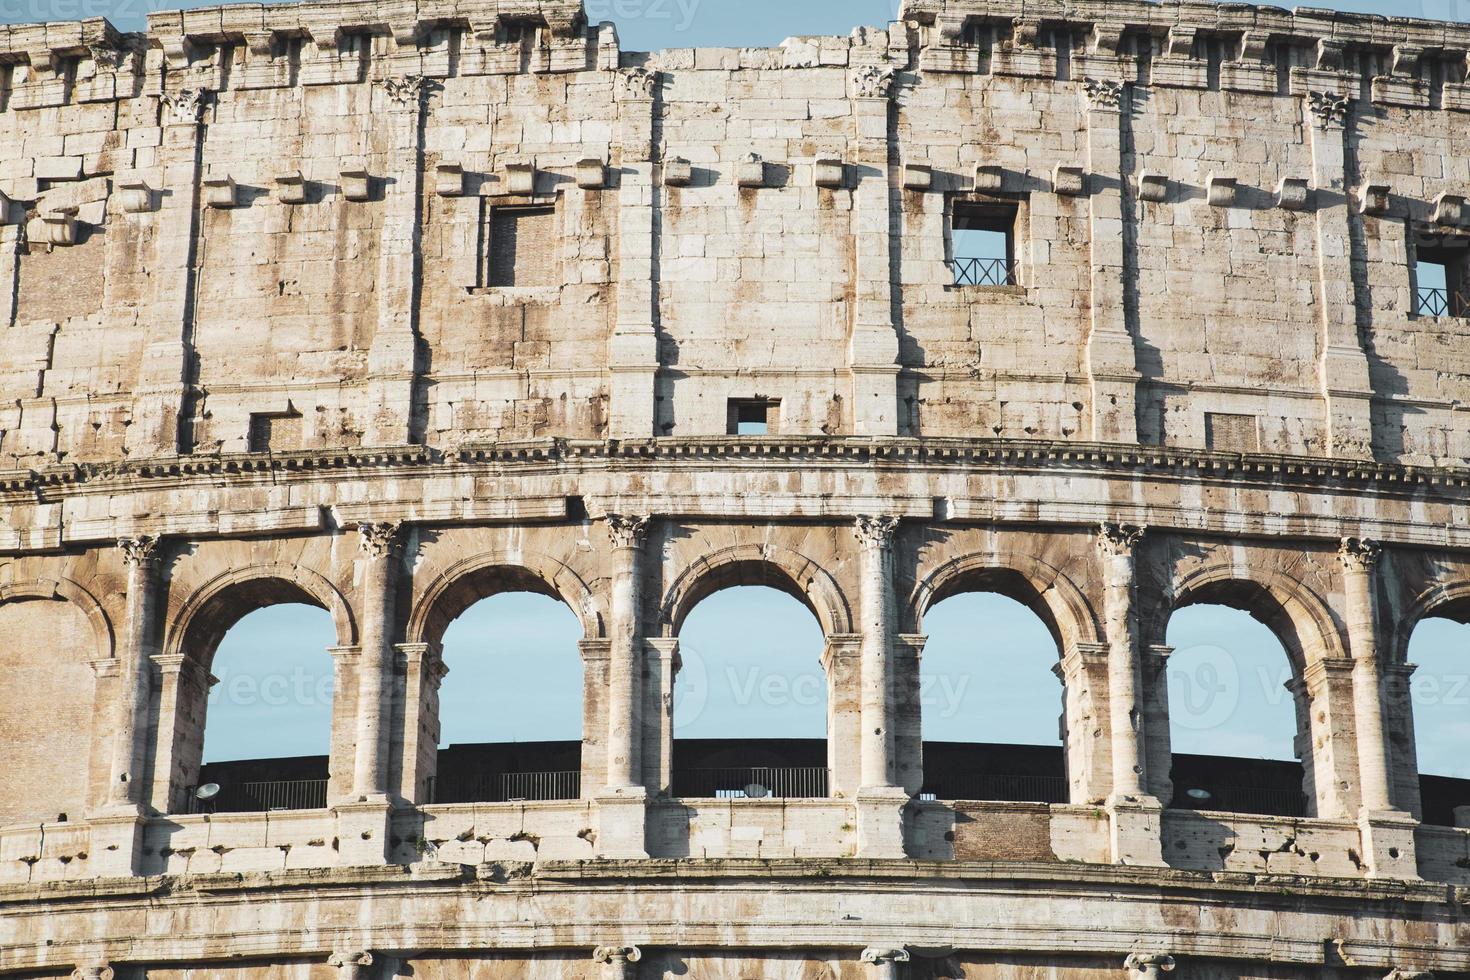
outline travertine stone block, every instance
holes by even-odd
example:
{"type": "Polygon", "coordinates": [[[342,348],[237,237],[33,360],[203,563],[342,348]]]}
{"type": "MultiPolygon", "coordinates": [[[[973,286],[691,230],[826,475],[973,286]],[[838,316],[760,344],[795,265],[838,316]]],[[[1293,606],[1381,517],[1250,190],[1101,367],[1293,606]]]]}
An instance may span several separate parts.
{"type": "Polygon", "coordinates": [[[1086,169],[1080,166],[1058,163],[1053,171],[1052,184],[1054,193],[1065,196],[1080,196],[1086,192],[1086,169]]]}
{"type": "Polygon", "coordinates": [[[466,191],[466,177],[463,166],[457,163],[442,163],[436,166],[434,186],[436,194],[441,197],[456,197],[463,196],[466,191]]]}
{"type": "Polygon", "coordinates": [[[580,188],[588,190],[598,190],[607,186],[607,168],[604,159],[597,157],[583,159],[578,162],[576,168],[576,182],[580,188]]]}
{"type": "Polygon", "coordinates": [[[904,165],[903,172],[903,185],[905,189],[917,191],[929,191],[933,185],[933,168],[929,163],[912,162],[904,165]]]}
{"type": "Polygon", "coordinates": [[[1278,184],[1276,198],[1278,207],[1289,210],[1302,211],[1308,209],[1310,200],[1310,182],[1303,178],[1283,177],[1278,184]]]}
{"type": "Polygon", "coordinates": [[[690,160],[680,157],[672,157],[664,161],[664,181],[668,186],[685,187],[692,184],[693,174],[693,167],[690,160]]]}
{"type": "Polygon", "coordinates": [[[207,207],[217,209],[225,209],[237,206],[237,186],[234,180],[227,176],[209,177],[203,181],[204,191],[204,200],[207,207]]]}
{"type": "Polygon", "coordinates": [[[307,200],[307,192],[306,181],[301,171],[297,170],[278,175],[275,179],[276,191],[276,197],[279,202],[284,204],[297,205],[305,204],[307,200]]]}

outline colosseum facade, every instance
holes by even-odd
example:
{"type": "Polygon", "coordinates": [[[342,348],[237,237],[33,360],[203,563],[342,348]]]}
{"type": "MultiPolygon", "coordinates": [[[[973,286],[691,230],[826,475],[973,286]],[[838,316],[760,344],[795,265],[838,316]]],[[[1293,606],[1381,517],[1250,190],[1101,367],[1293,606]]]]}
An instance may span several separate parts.
{"type": "Polygon", "coordinates": [[[1470,621],[1470,83],[1470,26],[1307,10],[1095,0],[907,0],[894,23],[762,49],[621,50],[614,26],[590,22],[579,0],[367,0],[154,13],[140,34],[98,20],[0,27],[0,728],[0,974],[84,980],[451,980],[1101,978],[1328,980],[1470,976],[1470,794],[1429,797],[1416,760],[1407,639],[1426,616],[1470,621]],[[802,601],[821,623],[829,710],[819,789],[759,798],[680,791],[670,721],[683,619],[706,596],[737,584],[773,585],[802,601]],[[443,632],[475,601],[510,589],[561,599],[581,621],[584,729],[574,791],[506,801],[437,802],[443,632]],[[945,596],[998,591],[1032,608],[1053,635],[1065,696],[1062,788],[1051,801],[950,799],[926,758],[916,686],[928,608],[945,596]],[[195,812],[211,661],[224,633],[250,611],[282,602],[325,608],[337,630],[331,749],[316,806],[195,812]],[[1291,661],[1300,805],[1212,810],[1180,804],[1170,743],[1166,627],[1172,611],[1202,602],[1235,606],[1271,627],[1291,661]],[[992,256],[961,254],[962,230],[1006,243],[992,256]]]}

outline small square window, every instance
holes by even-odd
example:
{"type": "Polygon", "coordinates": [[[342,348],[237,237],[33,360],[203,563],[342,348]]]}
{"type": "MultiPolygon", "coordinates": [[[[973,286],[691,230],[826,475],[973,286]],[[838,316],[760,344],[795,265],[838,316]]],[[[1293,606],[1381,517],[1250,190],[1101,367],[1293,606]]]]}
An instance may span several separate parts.
{"type": "Polygon", "coordinates": [[[1205,413],[1206,447],[1213,451],[1247,453],[1259,451],[1259,430],[1257,417],[1253,415],[1218,413],[1205,413]]]}
{"type": "Polygon", "coordinates": [[[550,206],[515,206],[495,206],[491,211],[487,284],[492,287],[526,287],[559,285],[561,281],[555,208],[550,206]]]}
{"type": "Polygon", "coordinates": [[[780,405],[779,400],[762,399],[742,399],[729,401],[727,433],[731,435],[750,436],[759,436],[775,434],[779,417],[780,405]]]}
{"type": "Polygon", "coordinates": [[[1470,306],[1467,302],[1467,289],[1470,283],[1470,239],[1460,236],[1424,233],[1416,239],[1414,276],[1415,280],[1415,310],[1417,315],[1428,317],[1464,317],[1470,314],[1470,306]]]}
{"type": "Polygon", "coordinates": [[[955,285],[998,287],[1017,285],[1015,243],[1018,208],[1015,204],[957,202],[954,206],[951,222],[952,265],[955,285]]]}
{"type": "Polygon", "coordinates": [[[273,414],[259,413],[250,415],[246,450],[251,453],[261,453],[297,450],[302,449],[302,417],[294,412],[283,414],[273,414]]]}

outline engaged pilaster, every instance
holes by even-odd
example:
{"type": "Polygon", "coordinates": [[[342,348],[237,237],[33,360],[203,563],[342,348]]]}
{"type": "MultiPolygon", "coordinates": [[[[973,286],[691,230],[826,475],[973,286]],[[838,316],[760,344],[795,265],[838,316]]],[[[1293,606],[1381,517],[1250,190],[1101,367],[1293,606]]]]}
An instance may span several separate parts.
{"type": "Polygon", "coordinates": [[[655,274],[657,187],[655,172],[658,165],[653,134],[659,78],[657,72],[639,66],[623,72],[618,99],[618,141],[621,154],[620,181],[618,188],[618,269],[616,322],[607,352],[610,383],[608,436],[617,439],[647,439],[656,435],[655,388],[659,363],[657,336],[658,281],[655,274]]]}
{"type": "Polygon", "coordinates": [[[893,539],[900,520],[890,517],[859,517],[855,530],[861,547],[861,716],[862,720],[861,785],[858,798],[858,851],[862,857],[903,857],[903,810],[909,795],[897,784],[895,767],[894,692],[894,654],[893,539]]]}
{"type": "Polygon", "coordinates": [[[852,144],[857,173],[854,203],[856,273],[848,367],[852,378],[852,421],[854,434],[876,436],[899,435],[898,408],[899,343],[894,318],[892,252],[892,189],[890,185],[889,132],[894,76],[892,69],[871,64],[854,70],[851,81],[855,136],[852,144]]]}
{"type": "Polygon", "coordinates": [[[608,731],[606,787],[598,800],[602,823],[597,841],[604,857],[646,857],[645,843],[646,791],[640,767],[643,640],[640,623],[641,591],[641,554],[649,519],[644,516],[608,515],[607,528],[612,547],[609,660],[608,665],[608,731]]]}
{"type": "Polygon", "coordinates": [[[1103,524],[1098,542],[1104,563],[1104,629],[1108,650],[1108,685],[1112,787],[1108,802],[1111,820],[1113,861],[1122,865],[1163,865],[1160,835],[1161,806],[1157,800],[1144,793],[1142,709],[1139,698],[1140,659],[1138,646],[1134,598],[1135,582],[1135,554],[1144,537],[1145,528],[1123,524],[1103,524]]]}
{"type": "Polygon", "coordinates": [[[1346,538],[1341,545],[1340,560],[1344,571],[1345,617],[1352,663],[1353,714],[1361,801],[1359,820],[1370,877],[1418,878],[1414,841],[1414,823],[1408,814],[1395,811],[1392,801],[1388,749],[1383,718],[1383,686],[1378,654],[1377,570],[1381,559],[1381,545],[1361,538],[1346,538]]]}

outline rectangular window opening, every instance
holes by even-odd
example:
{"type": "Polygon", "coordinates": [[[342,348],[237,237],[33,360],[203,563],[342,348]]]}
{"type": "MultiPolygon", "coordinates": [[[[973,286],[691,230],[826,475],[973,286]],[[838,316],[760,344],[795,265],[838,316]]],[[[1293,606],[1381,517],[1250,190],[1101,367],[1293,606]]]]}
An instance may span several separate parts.
{"type": "Polygon", "coordinates": [[[777,434],[780,409],[780,400],[758,399],[731,399],[728,408],[728,434],[742,436],[760,436],[777,434]]]}
{"type": "Polygon", "coordinates": [[[1414,275],[1415,283],[1415,311],[1417,315],[1427,317],[1470,317],[1470,303],[1466,302],[1470,286],[1470,237],[1424,233],[1416,238],[1414,275]]]}
{"type": "Polygon", "coordinates": [[[246,450],[251,453],[265,453],[298,450],[302,448],[302,416],[294,412],[284,414],[254,413],[250,415],[246,450]]]}
{"type": "Polygon", "coordinates": [[[951,222],[954,285],[961,286],[1003,287],[1018,285],[1015,244],[1018,207],[1014,204],[956,202],[951,222]]]}
{"type": "Polygon", "coordinates": [[[1259,429],[1257,417],[1253,415],[1218,413],[1205,413],[1206,446],[1210,451],[1250,453],[1259,451],[1259,429]]]}
{"type": "Polygon", "coordinates": [[[490,287],[527,287],[559,285],[561,280],[554,206],[495,206],[491,212],[488,273],[486,281],[490,287]]]}

